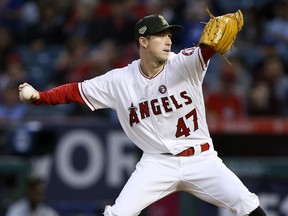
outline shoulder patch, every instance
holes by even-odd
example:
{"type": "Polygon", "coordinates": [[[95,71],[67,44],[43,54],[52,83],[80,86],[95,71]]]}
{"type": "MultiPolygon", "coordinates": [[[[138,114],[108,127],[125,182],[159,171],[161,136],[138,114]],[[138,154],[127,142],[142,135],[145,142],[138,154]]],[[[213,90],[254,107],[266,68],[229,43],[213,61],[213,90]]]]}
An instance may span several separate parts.
{"type": "Polygon", "coordinates": [[[197,48],[194,47],[190,47],[192,48],[187,48],[182,51],[182,54],[186,56],[189,56],[193,54],[195,49],[197,48]]]}

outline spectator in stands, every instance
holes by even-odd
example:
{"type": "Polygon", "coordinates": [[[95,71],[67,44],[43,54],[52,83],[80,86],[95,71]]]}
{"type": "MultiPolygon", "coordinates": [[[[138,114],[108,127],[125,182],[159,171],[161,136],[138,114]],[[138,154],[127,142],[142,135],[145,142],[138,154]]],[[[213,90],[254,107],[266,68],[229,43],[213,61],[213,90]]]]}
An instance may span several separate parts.
{"type": "Polygon", "coordinates": [[[27,43],[31,44],[36,42],[39,43],[43,43],[44,45],[59,44],[63,43],[66,39],[65,35],[63,31],[63,27],[65,19],[64,15],[61,12],[58,7],[58,4],[56,0],[48,0],[46,1],[39,1],[38,7],[40,17],[36,22],[32,22],[31,24],[26,26],[24,31],[22,33],[20,40],[21,40],[21,43],[27,43]]]}
{"type": "Polygon", "coordinates": [[[134,43],[134,38],[133,34],[134,30],[134,27],[137,21],[133,12],[134,8],[134,0],[113,0],[110,4],[111,15],[109,16],[107,20],[107,24],[109,28],[106,27],[107,33],[107,38],[112,39],[118,44],[125,45],[132,43],[134,43]]]}
{"type": "Polygon", "coordinates": [[[18,31],[22,24],[22,8],[25,2],[25,0],[1,0],[0,3],[0,26],[2,26],[7,28],[14,33],[17,33],[17,29],[18,31]]]}
{"type": "Polygon", "coordinates": [[[59,214],[52,208],[44,204],[45,194],[45,189],[44,184],[41,179],[40,179],[36,177],[30,177],[27,182],[26,188],[26,192],[25,197],[17,201],[10,206],[7,211],[5,216],[59,216],[59,214]]]}
{"type": "Polygon", "coordinates": [[[6,68],[0,76],[0,91],[3,91],[9,84],[14,83],[20,83],[27,79],[26,72],[24,68],[24,66],[20,57],[21,56],[15,55],[11,55],[7,60],[7,64],[6,68]]]}
{"type": "Polygon", "coordinates": [[[117,0],[105,1],[81,0],[77,0],[74,4],[70,15],[66,21],[64,28],[65,34],[69,35],[73,35],[84,38],[90,43],[97,44],[102,42],[103,40],[112,39],[116,42],[120,42],[122,44],[128,44],[134,42],[133,33],[133,29],[136,22],[136,14],[134,10],[139,9],[137,4],[135,0],[117,0]]]}
{"type": "Polygon", "coordinates": [[[118,66],[117,64],[123,64],[120,62],[123,57],[120,54],[118,46],[117,46],[113,40],[105,40],[100,43],[98,47],[91,52],[91,68],[93,71],[93,75],[90,77],[101,75],[107,71],[118,66]]]}
{"type": "Polygon", "coordinates": [[[271,11],[272,9],[272,19],[267,22],[266,23],[265,27],[266,27],[264,36],[266,36],[266,38],[270,38],[271,40],[275,40],[276,42],[280,44],[287,45],[288,43],[288,12],[287,14],[288,8],[288,4],[286,0],[278,0],[272,2],[271,11]]]}
{"type": "Polygon", "coordinates": [[[72,82],[76,82],[80,80],[87,79],[90,77],[91,66],[90,61],[90,55],[88,47],[88,42],[81,37],[76,36],[72,36],[68,40],[64,49],[60,54],[58,59],[56,63],[56,69],[55,80],[58,82],[63,83],[72,82]]]}
{"type": "Polygon", "coordinates": [[[273,96],[270,91],[270,89],[267,83],[258,81],[258,82],[252,84],[250,88],[249,93],[247,96],[247,112],[250,117],[262,117],[274,115],[274,116],[279,112],[278,109],[278,102],[273,96]],[[275,107],[274,105],[275,102],[275,107]]]}
{"type": "Polygon", "coordinates": [[[219,90],[208,94],[206,102],[207,120],[209,121],[214,120],[218,121],[219,120],[235,120],[243,118],[245,115],[244,110],[244,102],[242,98],[236,92],[236,79],[237,73],[233,70],[223,70],[221,74],[219,90]]]}
{"type": "Polygon", "coordinates": [[[229,58],[229,62],[232,64],[227,63],[227,62],[223,57],[221,62],[220,60],[220,71],[231,71],[232,75],[233,73],[235,77],[234,84],[234,92],[236,93],[244,99],[247,94],[248,88],[250,87],[251,83],[251,75],[249,70],[248,70],[244,60],[240,57],[239,56],[237,52],[233,53],[234,52],[231,52],[229,58]]]}
{"type": "Polygon", "coordinates": [[[22,13],[23,27],[21,28],[25,28],[27,24],[28,26],[30,25],[37,24],[35,23],[39,22],[40,17],[40,13],[38,5],[39,0],[26,0],[25,3],[22,8],[22,13]]]}
{"type": "Polygon", "coordinates": [[[19,83],[10,82],[3,91],[1,95],[2,96],[0,100],[0,122],[2,123],[6,123],[12,121],[18,121],[20,120],[26,115],[27,111],[27,105],[24,104],[19,102],[17,87],[19,83]]]}
{"type": "Polygon", "coordinates": [[[273,116],[275,117],[283,115],[287,109],[285,106],[287,106],[288,84],[288,80],[287,71],[285,68],[284,62],[277,54],[272,56],[268,56],[263,59],[258,71],[254,75],[253,82],[248,95],[248,112],[250,116],[273,116]]]}
{"type": "Polygon", "coordinates": [[[0,74],[4,72],[7,68],[8,62],[11,57],[16,56],[18,55],[15,50],[15,44],[11,32],[8,28],[5,28],[0,26],[0,74]]]}
{"type": "Polygon", "coordinates": [[[244,12],[245,20],[245,26],[246,27],[241,30],[241,34],[237,37],[237,39],[241,44],[241,46],[247,46],[247,48],[254,48],[255,50],[255,44],[258,44],[261,39],[263,32],[263,28],[264,28],[263,24],[265,19],[268,19],[263,16],[263,11],[265,11],[264,14],[266,12],[265,8],[255,7],[253,7],[248,9],[244,12]]]}
{"type": "Polygon", "coordinates": [[[208,6],[212,13],[213,9],[209,6],[209,1],[207,0],[195,0],[188,5],[184,14],[185,14],[184,19],[184,26],[183,24],[184,30],[184,37],[181,45],[184,47],[190,47],[192,43],[193,44],[197,44],[203,30],[204,26],[203,22],[208,21],[209,17],[208,12],[207,14],[206,9],[208,6]]]}
{"type": "Polygon", "coordinates": [[[102,40],[108,35],[106,34],[108,25],[104,21],[100,19],[96,19],[94,13],[98,5],[98,1],[90,0],[76,0],[71,6],[71,10],[63,26],[65,35],[70,36],[80,37],[85,39],[90,42],[98,42],[102,40]]]}

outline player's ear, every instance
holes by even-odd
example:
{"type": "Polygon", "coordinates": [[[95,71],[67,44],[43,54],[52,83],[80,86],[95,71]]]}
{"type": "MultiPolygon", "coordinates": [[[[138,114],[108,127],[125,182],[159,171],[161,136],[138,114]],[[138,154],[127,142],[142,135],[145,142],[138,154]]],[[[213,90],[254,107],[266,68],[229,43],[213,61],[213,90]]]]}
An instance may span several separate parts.
{"type": "Polygon", "coordinates": [[[147,48],[148,42],[147,38],[145,37],[141,37],[140,36],[139,41],[140,46],[142,46],[146,48],[147,48]]]}

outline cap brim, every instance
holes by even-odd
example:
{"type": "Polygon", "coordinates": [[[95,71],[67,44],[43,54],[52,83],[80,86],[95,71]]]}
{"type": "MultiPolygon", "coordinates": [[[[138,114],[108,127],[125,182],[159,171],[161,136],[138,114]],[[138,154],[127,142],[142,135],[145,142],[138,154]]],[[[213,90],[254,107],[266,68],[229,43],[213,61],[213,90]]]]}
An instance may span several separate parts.
{"type": "Polygon", "coordinates": [[[171,25],[167,26],[164,28],[158,31],[153,33],[153,34],[157,34],[167,30],[169,29],[172,33],[175,33],[183,31],[183,27],[180,25],[171,25]]]}
{"type": "Polygon", "coordinates": [[[170,25],[168,28],[173,32],[171,33],[175,33],[183,31],[183,27],[180,25],[170,25]]]}

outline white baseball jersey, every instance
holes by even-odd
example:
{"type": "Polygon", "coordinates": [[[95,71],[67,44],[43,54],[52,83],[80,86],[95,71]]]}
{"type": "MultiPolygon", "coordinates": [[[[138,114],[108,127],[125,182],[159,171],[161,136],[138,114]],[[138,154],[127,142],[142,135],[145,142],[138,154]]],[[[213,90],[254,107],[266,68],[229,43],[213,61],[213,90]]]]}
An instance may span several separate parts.
{"type": "Polygon", "coordinates": [[[179,54],[171,53],[168,60],[163,69],[152,77],[148,77],[141,71],[139,59],[124,68],[112,70],[104,75],[79,84],[80,93],[85,102],[92,110],[109,107],[116,110],[122,127],[133,142],[144,152],[134,171],[115,202],[114,206],[107,206],[104,211],[104,216],[135,216],[152,203],[176,191],[185,191],[194,195],[203,200],[220,207],[225,208],[238,215],[247,215],[259,205],[258,197],[250,192],[242,183],[222,162],[217,156],[217,152],[213,150],[212,141],[209,134],[206,122],[205,111],[202,89],[202,83],[207,69],[199,48],[195,47],[181,51],[179,54]],[[196,153],[189,157],[176,157],[166,153],[176,154],[190,147],[194,147],[196,153]],[[201,153],[198,146],[208,142],[210,146],[209,150],[201,153]]]}
{"type": "Polygon", "coordinates": [[[163,69],[152,77],[148,77],[141,71],[140,64],[140,60],[136,60],[124,68],[112,70],[101,76],[79,83],[80,94],[87,105],[93,110],[104,108],[111,108],[116,110],[118,115],[119,120],[124,130],[133,143],[145,152],[150,153],[169,153],[176,154],[192,146],[205,143],[212,143],[206,122],[205,111],[202,89],[202,84],[207,68],[202,57],[200,49],[197,46],[183,50],[177,54],[171,52],[168,60],[163,69]]]}

